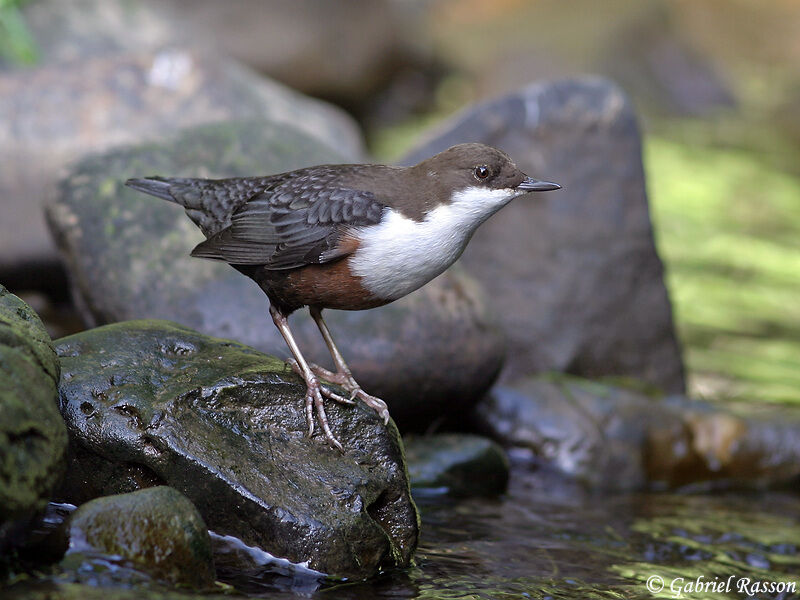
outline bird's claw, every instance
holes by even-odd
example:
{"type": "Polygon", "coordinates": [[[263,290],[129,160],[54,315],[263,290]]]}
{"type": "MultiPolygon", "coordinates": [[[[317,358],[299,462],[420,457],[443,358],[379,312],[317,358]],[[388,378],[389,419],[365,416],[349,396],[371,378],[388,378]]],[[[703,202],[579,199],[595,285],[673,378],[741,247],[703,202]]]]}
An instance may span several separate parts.
{"type": "Polygon", "coordinates": [[[314,430],[314,414],[329,444],[343,453],[344,449],[342,445],[335,436],[330,428],[325,410],[322,390],[325,389],[315,378],[306,381],[307,387],[307,392],[305,398],[305,413],[308,427],[307,436],[312,437],[314,430]]]}
{"type": "Polygon", "coordinates": [[[343,446],[333,434],[330,429],[324,407],[323,397],[345,405],[354,405],[356,398],[361,399],[365,404],[373,409],[382,418],[384,425],[388,424],[390,417],[387,404],[381,399],[366,393],[355,381],[349,373],[334,373],[314,364],[308,365],[314,375],[306,376],[297,361],[291,358],[286,361],[294,371],[306,380],[307,390],[305,401],[305,413],[308,426],[308,437],[313,435],[315,424],[314,416],[322,429],[329,444],[343,452],[343,446]],[[349,398],[340,395],[327,386],[320,384],[319,378],[338,384],[349,392],[349,398]]]}

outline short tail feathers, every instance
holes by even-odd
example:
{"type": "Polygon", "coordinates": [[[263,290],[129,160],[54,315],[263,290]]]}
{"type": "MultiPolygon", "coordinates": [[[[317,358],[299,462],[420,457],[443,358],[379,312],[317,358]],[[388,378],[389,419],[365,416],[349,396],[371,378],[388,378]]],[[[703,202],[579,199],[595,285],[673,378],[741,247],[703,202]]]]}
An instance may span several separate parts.
{"type": "Polygon", "coordinates": [[[208,179],[173,177],[167,178],[155,176],[151,177],[130,179],[126,181],[126,185],[141,192],[170,201],[184,207],[188,216],[203,232],[209,238],[231,224],[231,215],[253,195],[259,193],[273,181],[272,177],[235,178],[231,179],[208,179]]]}
{"type": "Polygon", "coordinates": [[[154,196],[177,203],[177,200],[170,194],[169,190],[171,185],[170,181],[160,177],[150,177],[146,178],[139,178],[129,179],[124,183],[127,186],[150,195],[154,196]]]}

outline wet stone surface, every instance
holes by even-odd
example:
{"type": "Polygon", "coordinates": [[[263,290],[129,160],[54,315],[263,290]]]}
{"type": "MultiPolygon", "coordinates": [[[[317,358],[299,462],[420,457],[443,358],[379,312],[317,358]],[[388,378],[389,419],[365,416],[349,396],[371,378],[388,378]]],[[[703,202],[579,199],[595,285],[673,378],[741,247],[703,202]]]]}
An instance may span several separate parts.
{"type": "Polygon", "coordinates": [[[509,463],[503,448],[490,439],[475,435],[454,433],[423,436],[411,436],[404,439],[405,451],[412,488],[417,496],[443,494],[460,497],[473,496],[489,496],[503,493],[507,488],[509,472],[509,463]]]}
{"type": "Polygon", "coordinates": [[[129,561],[133,567],[169,584],[201,589],[210,587],[215,579],[210,540],[206,526],[197,510],[187,498],[172,488],[164,485],[129,493],[102,497],[81,505],[72,515],[69,522],[70,534],[68,556],[76,553],[113,555],[115,561],[129,561]]]}
{"type": "Polygon", "coordinates": [[[58,411],[58,394],[59,366],[51,340],[38,316],[28,305],[0,285],[0,555],[23,540],[25,527],[38,513],[43,512],[63,472],[67,438],[63,421],[58,411]]]}
{"type": "Polygon", "coordinates": [[[327,408],[330,425],[345,447],[344,455],[330,448],[319,431],[309,440],[302,408],[305,386],[282,362],[235,342],[208,337],[174,324],[157,321],[136,321],[106,326],[58,340],[56,348],[62,364],[61,407],[70,433],[71,459],[60,499],[77,504],[97,496],[125,492],[162,483],[178,489],[195,504],[209,528],[221,535],[231,535],[273,554],[335,576],[360,578],[376,574],[377,569],[408,565],[416,546],[419,525],[405,472],[399,436],[392,422],[385,427],[375,412],[362,404],[351,407],[330,404],[327,408]]]}
{"type": "Polygon", "coordinates": [[[763,408],[735,413],[727,409],[677,396],[663,398],[658,395],[649,395],[639,388],[608,384],[559,375],[545,375],[524,379],[508,386],[498,386],[474,409],[475,424],[519,457],[539,466],[553,469],[595,489],[620,490],[683,488],[697,489],[778,487],[796,484],[800,475],[800,412],[785,407],[771,415],[763,408]]]}

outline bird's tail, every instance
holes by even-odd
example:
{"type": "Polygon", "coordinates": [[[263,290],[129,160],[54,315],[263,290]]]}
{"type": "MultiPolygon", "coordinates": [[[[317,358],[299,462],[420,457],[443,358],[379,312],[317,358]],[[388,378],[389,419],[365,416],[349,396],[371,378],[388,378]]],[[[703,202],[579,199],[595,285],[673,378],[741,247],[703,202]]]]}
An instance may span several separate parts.
{"type": "Polygon", "coordinates": [[[171,195],[169,189],[172,183],[171,181],[160,177],[148,177],[146,178],[135,178],[129,179],[124,183],[127,186],[150,195],[164,199],[173,202],[178,203],[175,197],[171,195]]]}
{"type": "MultiPolygon", "coordinates": [[[[230,216],[233,211],[237,197],[232,197],[224,180],[215,180],[188,178],[167,178],[154,176],[150,177],[129,179],[124,184],[138,191],[178,204],[183,207],[190,218],[203,232],[208,238],[230,224],[230,216]]],[[[246,195],[241,199],[246,201],[246,195]]]]}

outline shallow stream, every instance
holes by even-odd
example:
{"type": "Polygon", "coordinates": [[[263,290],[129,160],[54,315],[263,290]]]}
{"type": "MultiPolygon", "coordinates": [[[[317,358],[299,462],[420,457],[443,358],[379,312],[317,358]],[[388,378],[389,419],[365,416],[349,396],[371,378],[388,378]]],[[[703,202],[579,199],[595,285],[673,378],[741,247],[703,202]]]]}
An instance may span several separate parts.
{"type": "Polygon", "coordinates": [[[452,499],[432,492],[416,495],[424,524],[415,567],[406,571],[389,573],[368,583],[340,583],[317,588],[316,583],[301,576],[293,578],[219,571],[220,578],[250,596],[361,599],[382,598],[479,599],[544,598],[686,598],[691,600],[733,598],[800,598],[800,571],[800,496],[791,492],[651,493],[610,495],[587,492],[572,484],[515,466],[508,493],[500,499],[452,499]]]}

